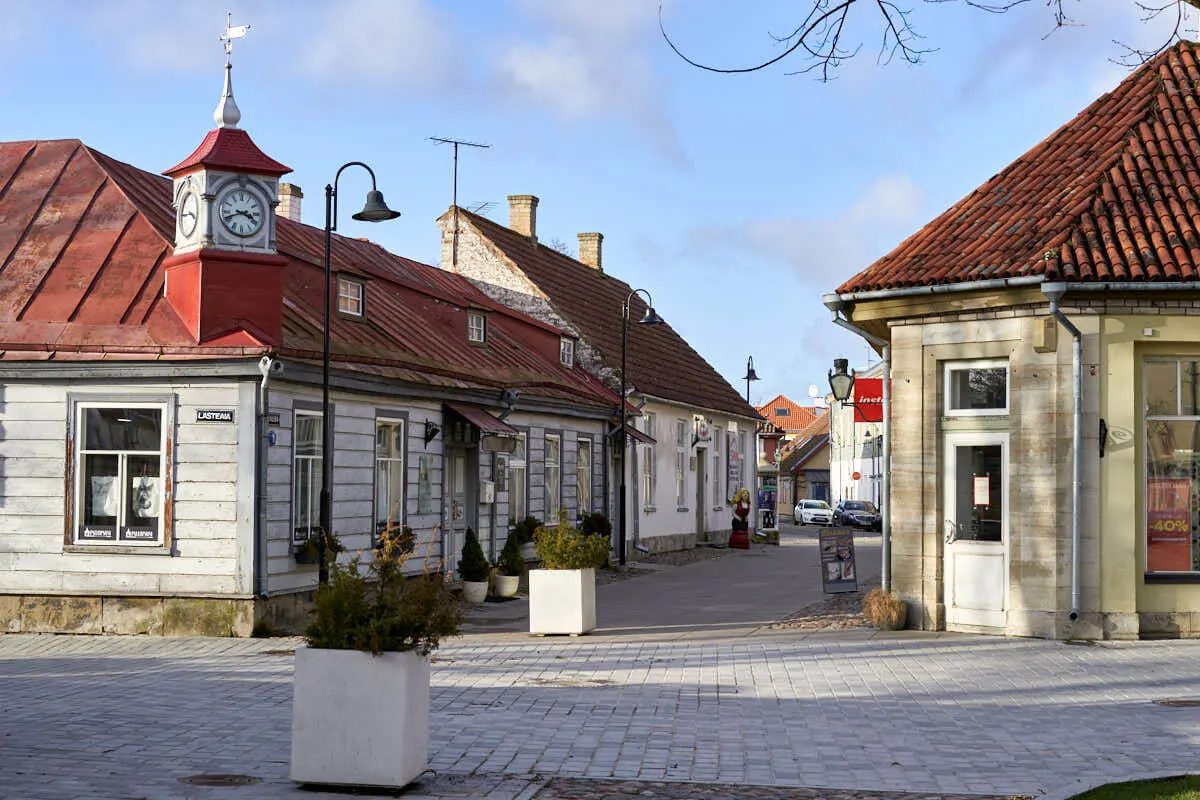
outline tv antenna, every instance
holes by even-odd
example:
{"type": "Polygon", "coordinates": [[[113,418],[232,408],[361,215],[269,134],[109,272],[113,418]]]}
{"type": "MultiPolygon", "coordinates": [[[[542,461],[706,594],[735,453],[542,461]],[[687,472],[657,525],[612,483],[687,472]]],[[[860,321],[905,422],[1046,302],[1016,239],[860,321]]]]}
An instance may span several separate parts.
{"type": "Polygon", "coordinates": [[[459,145],[484,149],[488,149],[491,145],[441,137],[429,137],[430,140],[438,144],[451,144],[453,148],[453,175],[452,198],[453,220],[452,247],[452,258],[451,267],[453,272],[457,266],[457,258],[459,226],[457,196],[457,181],[458,153],[459,145]]]}
{"type": "Polygon", "coordinates": [[[476,204],[472,207],[469,210],[476,214],[484,215],[496,204],[491,201],[484,201],[476,204]]]}

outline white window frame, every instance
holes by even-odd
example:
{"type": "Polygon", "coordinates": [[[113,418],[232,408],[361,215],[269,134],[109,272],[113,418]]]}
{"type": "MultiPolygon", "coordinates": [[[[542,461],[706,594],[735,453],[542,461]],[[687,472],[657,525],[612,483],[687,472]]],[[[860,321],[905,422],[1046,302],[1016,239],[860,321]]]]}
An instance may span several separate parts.
{"type": "Polygon", "coordinates": [[[375,468],[374,473],[374,535],[377,539],[384,529],[380,524],[398,527],[406,524],[407,468],[407,429],[406,420],[400,417],[378,416],[376,420],[375,468]],[[386,466],[389,472],[398,471],[400,476],[399,497],[387,497],[383,520],[380,519],[380,506],[381,492],[387,492],[390,485],[381,486],[381,468],[386,466]],[[381,457],[378,444],[380,431],[383,427],[398,428],[399,454],[381,457]]]}
{"type": "Polygon", "coordinates": [[[546,434],[543,448],[544,458],[544,489],[545,493],[544,522],[550,526],[558,520],[558,514],[562,509],[562,494],[561,490],[562,472],[562,438],[560,434],[546,434]],[[555,459],[551,460],[551,442],[555,445],[555,459]]]}
{"type": "Polygon", "coordinates": [[[469,342],[479,344],[486,343],[487,318],[483,313],[471,311],[467,315],[467,337],[469,342]]]}
{"type": "MultiPolygon", "coordinates": [[[[643,447],[642,472],[642,498],[644,510],[654,510],[656,506],[655,500],[657,488],[657,443],[645,443],[643,447]]],[[[652,412],[646,412],[643,416],[643,432],[656,442],[656,414],[652,412]]]]}
{"type": "Polygon", "coordinates": [[[687,510],[687,473],[688,469],[687,421],[682,419],[676,419],[676,459],[675,472],[676,494],[676,505],[678,510],[687,510]]]}
{"type": "Polygon", "coordinates": [[[992,359],[989,360],[953,361],[944,363],[943,373],[943,398],[944,416],[951,417],[1004,416],[1010,414],[1011,400],[1011,370],[1010,361],[1003,359],[992,359]],[[1005,401],[1003,409],[951,409],[952,387],[952,375],[957,372],[974,369],[995,369],[1003,368],[1005,372],[1005,401]]]}
{"type": "Polygon", "coordinates": [[[577,516],[581,517],[592,511],[591,503],[592,499],[592,440],[588,438],[577,438],[576,487],[576,498],[577,516]]]}
{"type": "Polygon", "coordinates": [[[560,364],[568,368],[573,368],[575,359],[575,341],[571,337],[563,336],[560,339],[560,364]]]}
{"type": "Polygon", "coordinates": [[[292,447],[291,540],[293,544],[301,543],[320,528],[320,497],[323,479],[322,465],[323,435],[323,416],[321,411],[313,411],[302,409],[295,409],[293,418],[292,447]],[[310,475],[309,488],[309,515],[307,528],[304,534],[298,533],[299,508],[299,473],[298,466],[301,461],[309,462],[310,475]],[[318,423],[317,451],[315,455],[298,455],[297,451],[299,424],[301,418],[315,418],[318,423]]]}
{"type": "Polygon", "coordinates": [[[509,500],[508,513],[510,529],[520,523],[528,514],[528,439],[527,434],[522,432],[518,435],[520,456],[516,457],[517,449],[507,458],[507,484],[509,492],[509,500]],[[518,481],[514,476],[520,474],[519,487],[519,493],[516,489],[518,481]]]}
{"type": "Polygon", "coordinates": [[[360,317],[365,316],[365,282],[347,277],[337,277],[337,309],[339,313],[351,316],[360,317]]]}
{"type": "Polygon", "coordinates": [[[167,491],[172,467],[168,444],[170,433],[175,426],[173,397],[132,397],[127,398],[85,398],[73,399],[71,436],[74,448],[74,462],[71,466],[73,523],[67,534],[68,545],[84,548],[106,547],[151,548],[158,550],[171,547],[170,521],[173,515],[169,504],[173,502],[173,495],[167,491]],[[159,508],[154,540],[122,538],[124,531],[132,526],[125,524],[127,465],[129,455],[146,455],[153,451],[86,449],[85,414],[88,409],[113,409],[126,410],[151,409],[160,411],[159,468],[158,504],[159,508]],[[85,455],[115,455],[119,458],[116,485],[119,489],[113,539],[85,538],[81,536],[83,526],[84,494],[89,488],[85,473],[85,455]]]}
{"type": "MultiPolygon", "coordinates": [[[[1140,513],[1141,540],[1144,574],[1171,582],[1171,576],[1190,576],[1181,580],[1195,580],[1191,577],[1200,574],[1200,569],[1180,570],[1150,570],[1149,526],[1150,484],[1150,422],[1192,422],[1200,426],[1200,408],[1195,409],[1195,414],[1183,414],[1183,398],[1184,394],[1183,369],[1185,362],[1200,362],[1200,355],[1146,356],[1141,360],[1142,436],[1142,498],[1140,513]],[[1175,408],[1173,413],[1151,413],[1149,409],[1148,375],[1147,364],[1176,364],[1175,391],[1175,408]]],[[[1189,515],[1193,526],[1200,509],[1189,501],[1189,515]]],[[[1188,538],[1192,536],[1189,524],[1188,538]]]]}

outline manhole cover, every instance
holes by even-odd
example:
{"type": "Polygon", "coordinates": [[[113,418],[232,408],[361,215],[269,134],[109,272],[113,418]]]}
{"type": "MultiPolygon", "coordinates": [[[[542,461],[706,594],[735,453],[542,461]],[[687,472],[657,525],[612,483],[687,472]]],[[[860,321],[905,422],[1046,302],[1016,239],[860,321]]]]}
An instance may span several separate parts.
{"type": "Polygon", "coordinates": [[[201,774],[179,778],[179,782],[190,785],[210,787],[231,787],[253,785],[261,782],[260,778],[248,775],[228,774],[201,774]]]}
{"type": "Polygon", "coordinates": [[[1200,707],[1200,699],[1160,699],[1152,702],[1158,705],[1170,707],[1186,707],[1184,708],[1200,707]]]}

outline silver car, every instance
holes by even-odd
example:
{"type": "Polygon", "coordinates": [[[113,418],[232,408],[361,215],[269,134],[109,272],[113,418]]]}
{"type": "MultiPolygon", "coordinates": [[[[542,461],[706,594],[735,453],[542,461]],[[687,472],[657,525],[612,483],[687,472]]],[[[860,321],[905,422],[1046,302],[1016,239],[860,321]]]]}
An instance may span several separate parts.
{"type": "Polygon", "coordinates": [[[793,519],[796,524],[810,524],[831,525],[833,518],[833,511],[825,501],[820,500],[806,499],[798,502],[794,509],[793,519]]]}

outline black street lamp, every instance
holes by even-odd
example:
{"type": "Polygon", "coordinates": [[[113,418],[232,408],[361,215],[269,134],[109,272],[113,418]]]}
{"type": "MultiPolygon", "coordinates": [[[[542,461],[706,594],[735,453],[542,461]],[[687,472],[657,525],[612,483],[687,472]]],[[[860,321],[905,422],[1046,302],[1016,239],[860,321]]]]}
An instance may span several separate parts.
{"type": "Polygon", "coordinates": [[[749,405],[750,403],[750,385],[751,381],[756,381],[760,380],[755,371],[752,356],[749,355],[747,365],[747,372],[744,378],[747,386],[746,393],[746,400],[749,405]]]}
{"type": "Polygon", "coordinates": [[[382,193],[377,190],[375,174],[369,166],[362,162],[352,161],[341,166],[336,173],[334,183],[325,187],[324,270],[324,294],[322,388],[322,486],[320,494],[320,522],[322,534],[318,541],[319,584],[328,583],[327,541],[332,535],[332,501],[331,492],[333,468],[333,426],[330,414],[330,363],[331,347],[330,332],[332,300],[331,271],[331,233],[337,229],[337,185],[343,171],[352,166],[360,166],[370,174],[372,185],[362,210],[351,217],[357,221],[380,222],[397,218],[401,213],[386,206],[382,193]]]}
{"type": "Polygon", "coordinates": [[[626,376],[627,350],[627,339],[630,322],[630,303],[635,294],[643,293],[647,301],[647,309],[638,324],[651,325],[663,324],[663,320],[654,310],[650,293],[643,289],[637,289],[630,292],[622,304],[621,369],[619,408],[620,427],[619,434],[619,461],[620,479],[619,502],[619,531],[618,554],[619,566],[626,565],[626,460],[625,455],[627,444],[626,429],[627,425],[626,376]]]}
{"type": "Polygon", "coordinates": [[[848,360],[843,358],[834,359],[834,369],[827,374],[832,393],[838,402],[845,403],[850,397],[853,390],[856,374],[854,370],[847,371],[848,360]]]}

